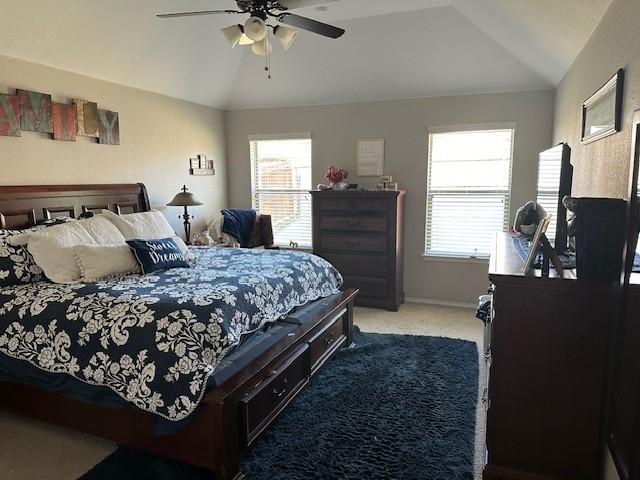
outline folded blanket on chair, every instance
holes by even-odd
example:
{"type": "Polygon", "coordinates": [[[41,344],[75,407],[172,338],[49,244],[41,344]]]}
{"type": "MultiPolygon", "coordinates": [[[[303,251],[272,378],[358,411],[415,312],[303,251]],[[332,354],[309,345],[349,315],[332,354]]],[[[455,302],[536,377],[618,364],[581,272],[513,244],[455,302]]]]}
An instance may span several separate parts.
{"type": "Polygon", "coordinates": [[[251,209],[223,209],[222,212],[224,219],[222,231],[232,236],[238,240],[243,248],[248,245],[257,215],[255,210],[251,209]]]}

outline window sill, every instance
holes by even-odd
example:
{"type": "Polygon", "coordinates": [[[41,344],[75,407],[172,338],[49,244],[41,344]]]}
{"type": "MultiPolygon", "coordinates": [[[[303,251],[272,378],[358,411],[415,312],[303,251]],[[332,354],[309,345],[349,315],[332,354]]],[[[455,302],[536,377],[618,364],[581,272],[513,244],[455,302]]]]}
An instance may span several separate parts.
{"type": "Polygon", "coordinates": [[[423,261],[443,263],[459,263],[482,264],[489,264],[489,257],[470,257],[448,256],[422,254],[423,261]]]}

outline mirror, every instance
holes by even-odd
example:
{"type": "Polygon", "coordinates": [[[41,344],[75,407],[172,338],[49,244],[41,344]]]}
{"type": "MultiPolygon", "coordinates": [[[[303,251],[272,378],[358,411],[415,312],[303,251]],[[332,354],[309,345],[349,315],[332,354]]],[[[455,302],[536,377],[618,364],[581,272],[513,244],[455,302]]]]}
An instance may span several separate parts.
{"type": "Polygon", "coordinates": [[[640,228],[640,204],[638,171],[640,167],[640,110],[635,112],[633,124],[631,157],[628,192],[629,199],[627,214],[627,242],[622,290],[619,303],[621,308],[615,342],[613,374],[607,439],[610,452],[621,480],[640,480],[640,414],[640,368],[637,355],[640,350],[640,251],[638,239],[640,228]]]}
{"type": "Polygon", "coordinates": [[[583,103],[582,114],[582,143],[589,143],[620,131],[621,127],[621,114],[624,70],[620,69],[610,80],[593,95],[583,103]]]}

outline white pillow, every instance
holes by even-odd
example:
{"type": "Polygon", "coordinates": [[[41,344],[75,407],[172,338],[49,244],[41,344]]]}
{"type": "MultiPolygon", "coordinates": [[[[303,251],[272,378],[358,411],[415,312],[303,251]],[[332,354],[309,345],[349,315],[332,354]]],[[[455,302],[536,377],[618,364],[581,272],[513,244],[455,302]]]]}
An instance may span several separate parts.
{"type": "Polygon", "coordinates": [[[175,236],[176,234],[171,226],[161,212],[153,210],[147,212],[119,215],[107,210],[102,210],[102,214],[112,222],[120,231],[127,241],[136,239],[143,240],[153,240],[162,239],[175,236]]]}
{"type": "Polygon", "coordinates": [[[182,239],[178,237],[173,229],[162,213],[156,210],[151,210],[147,212],[119,215],[107,210],[102,210],[102,214],[114,224],[122,234],[126,240],[159,240],[167,238],[173,238],[178,244],[182,252],[186,257],[190,257],[188,248],[182,239]]]}
{"type": "Polygon", "coordinates": [[[82,277],[81,272],[73,253],[72,247],[79,245],[100,245],[125,244],[125,239],[118,229],[102,215],[97,215],[91,218],[54,226],[29,234],[28,241],[28,250],[33,257],[37,265],[41,267],[48,279],[56,283],[77,283],[82,277]]]}
{"type": "Polygon", "coordinates": [[[94,282],[102,278],[121,274],[142,273],[137,261],[130,248],[127,244],[117,244],[115,245],[79,245],[71,247],[81,273],[82,281],[87,282],[94,282]]]}

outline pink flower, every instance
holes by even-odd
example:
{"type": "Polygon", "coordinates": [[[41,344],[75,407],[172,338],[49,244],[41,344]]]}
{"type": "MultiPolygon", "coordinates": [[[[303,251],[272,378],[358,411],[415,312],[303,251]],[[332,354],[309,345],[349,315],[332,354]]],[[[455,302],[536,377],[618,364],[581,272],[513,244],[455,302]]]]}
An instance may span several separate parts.
{"type": "Polygon", "coordinates": [[[348,177],[348,171],[342,168],[338,169],[333,165],[330,165],[325,175],[325,176],[329,181],[331,183],[337,183],[341,182],[348,177]]]}

